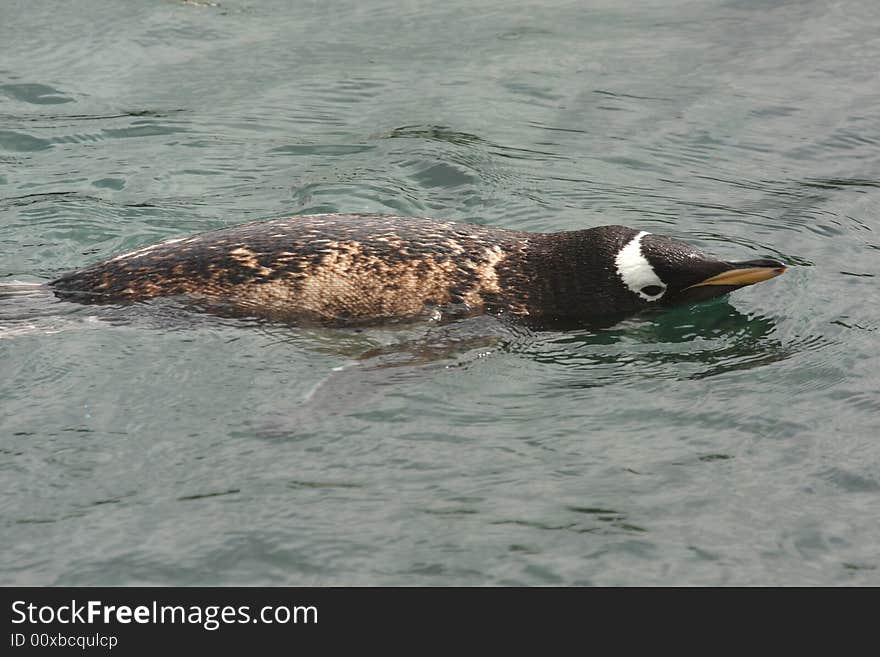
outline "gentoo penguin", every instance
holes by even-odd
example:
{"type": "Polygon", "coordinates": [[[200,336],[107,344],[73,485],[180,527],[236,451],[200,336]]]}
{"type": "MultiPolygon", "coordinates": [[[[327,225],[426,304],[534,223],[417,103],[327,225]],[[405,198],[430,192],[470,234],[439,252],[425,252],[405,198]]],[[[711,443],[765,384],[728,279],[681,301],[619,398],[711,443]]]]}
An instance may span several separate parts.
{"type": "Polygon", "coordinates": [[[318,214],[259,221],[168,240],[133,250],[65,275],[49,283],[58,297],[85,303],[130,303],[158,297],[179,297],[209,312],[255,317],[301,325],[350,326],[422,319],[443,319],[483,313],[512,316],[539,322],[594,320],[627,315],[652,307],[706,299],[783,274],[786,265],[770,258],[733,263],[712,258],[681,241],[617,225],[563,232],[535,233],[470,223],[382,215],[318,214]]]}

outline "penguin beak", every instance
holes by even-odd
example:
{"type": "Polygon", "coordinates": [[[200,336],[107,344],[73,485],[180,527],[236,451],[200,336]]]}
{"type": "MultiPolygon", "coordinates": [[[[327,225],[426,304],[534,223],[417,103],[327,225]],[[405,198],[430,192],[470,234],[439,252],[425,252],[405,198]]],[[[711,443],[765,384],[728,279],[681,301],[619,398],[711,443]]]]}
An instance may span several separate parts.
{"type": "Polygon", "coordinates": [[[785,272],[787,268],[783,263],[768,259],[755,260],[739,262],[713,261],[704,261],[695,265],[704,271],[701,278],[699,274],[690,280],[695,282],[685,282],[678,292],[670,294],[665,303],[669,304],[688,303],[706,300],[724,295],[740,288],[773,278],[785,272]]]}
{"type": "Polygon", "coordinates": [[[730,267],[724,271],[689,286],[684,290],[706,286],[722,286],[728,290],[750,285],[778,276],[785,272],[787,268],[783,263],[769,259],[762,259],[735,263],[725,263],[730,267]]]}

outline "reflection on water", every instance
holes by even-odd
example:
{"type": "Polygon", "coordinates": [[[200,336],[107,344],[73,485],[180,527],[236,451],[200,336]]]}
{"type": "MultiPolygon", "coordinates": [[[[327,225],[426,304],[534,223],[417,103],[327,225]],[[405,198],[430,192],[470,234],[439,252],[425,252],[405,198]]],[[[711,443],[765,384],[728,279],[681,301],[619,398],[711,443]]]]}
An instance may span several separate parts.
{"type": "Polygon", "coordinates": [[[350,359],[346,364],[336,367],[309,392],[298,409],[279,421],[275,431],[283,433],[283,426],[300,427],[302,423],[350,413],[368,407],[388,389],[430,379],[436,371],[469,366],[476,361],[508,354],[558,369],[566,388],[591,388],[609,385],[640,386],[646,378],[701,379],[733,371],[766,366],[790,357],[799,350],[797,345],[785,345],[774,336],[775,323],[771,318],[746,315],[724,298],[626,320],[612,326],[536,332],[521,324],[488,317],[474,318],[440,326],[413,326],[404,331],[371,330],[354,333],[343,330],[315,332],[293,338],[298,344],[350,359]]]}
{"type": "Polygon", "coordinates": [[[512,343],[511,350],[539,361],[565,367],[570,372],[582,371],[587,376],[570,384],[574,387],[589,387],[628,382],[638,386],[640,377],[679,378],[704,378],[736,369],[747,369],[772,363],[787,358],[792,347],[786,346],[773,337],[775,324],[772,318],[744,314],[723,298],[709,302],[676,308],[627,320],[611,328],[560,333],[529,344],[512,343]]]}

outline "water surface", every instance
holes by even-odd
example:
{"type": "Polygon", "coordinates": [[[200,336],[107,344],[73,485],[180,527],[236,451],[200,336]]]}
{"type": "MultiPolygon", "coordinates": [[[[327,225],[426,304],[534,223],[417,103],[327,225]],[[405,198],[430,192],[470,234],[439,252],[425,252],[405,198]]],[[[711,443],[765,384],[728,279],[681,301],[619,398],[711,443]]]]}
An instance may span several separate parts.
{"type": "Polygon", "coordinates": [[[159,303],[111,312],[38,298],[0,299],[0,584],[218,584],[392,585],[880,584],[880,364],[878,360],[880,244],[880,6],[869,0],[564,2],[331,2],[109,3],[86,0],[75,3],[5,2],[0,11],[0,282],[41,280],[154,240],[261,218],[330,210],[425,215],[533,230],[569,230],[616,222],[685,239],[723,258],[777,257],[793,265],[785,276],[710,303],[637,318],[606,329],[534,332],[481,317],[451,325],[351,331],[307,330],[193,316],[159,303]]]}

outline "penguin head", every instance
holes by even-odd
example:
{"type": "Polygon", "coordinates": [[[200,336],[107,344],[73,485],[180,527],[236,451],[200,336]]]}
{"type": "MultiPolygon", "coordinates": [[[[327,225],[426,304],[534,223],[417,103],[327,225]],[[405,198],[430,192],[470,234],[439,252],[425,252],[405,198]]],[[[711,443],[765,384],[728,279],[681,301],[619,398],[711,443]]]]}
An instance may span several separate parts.
{"type": "Polygon", "coordinates": [[[684,242],[671,238],[618,226],[602,227],[617,247],[612,266],[622,293],[633,307],[638,309],[662,305],[672,305],[703,300],[723,295],[739,288],[772,278],[785,272],[786,265],[770,258],[735,262],[714,259],[684,242]]]}

